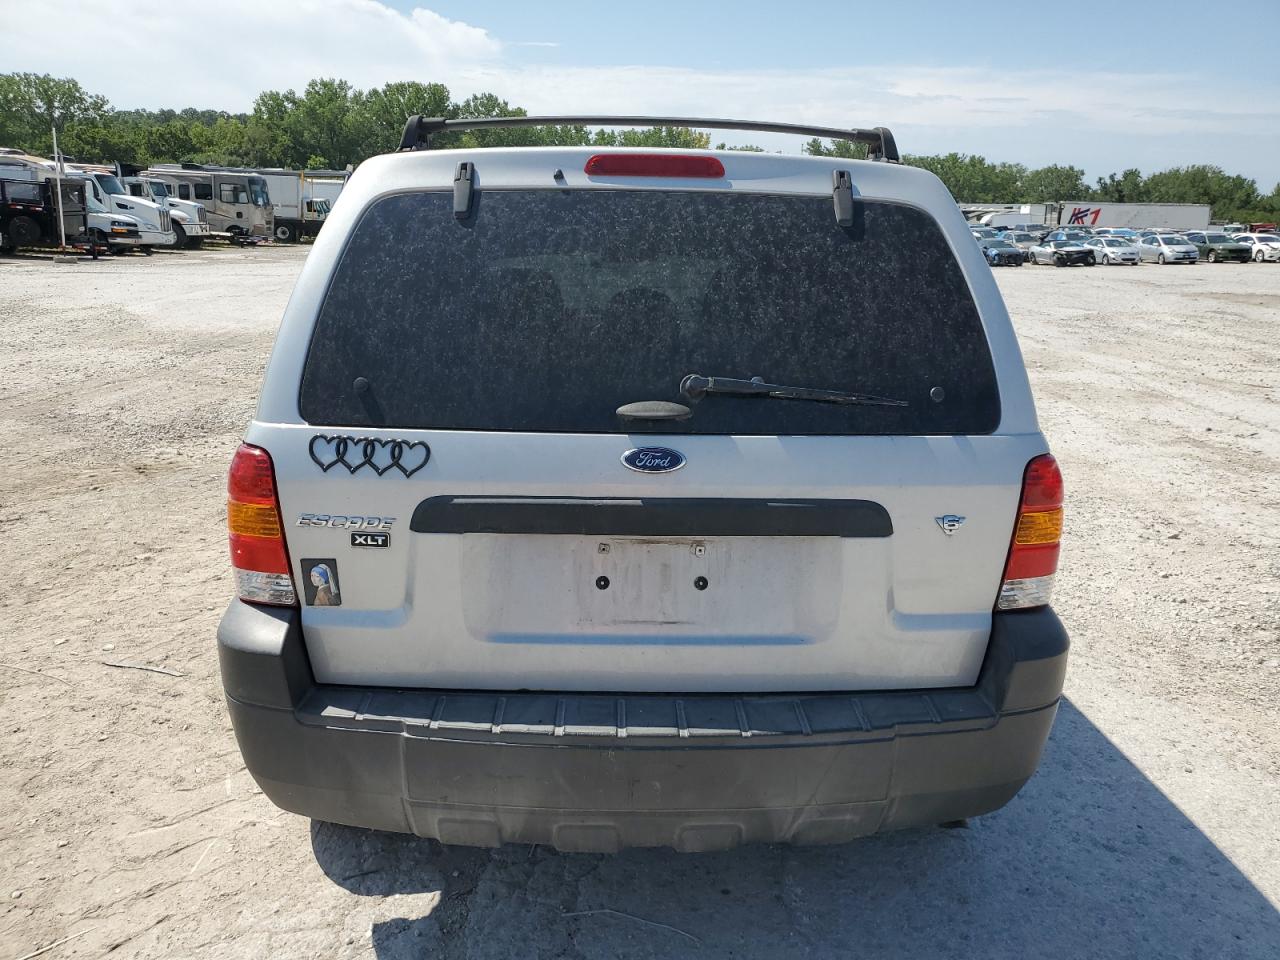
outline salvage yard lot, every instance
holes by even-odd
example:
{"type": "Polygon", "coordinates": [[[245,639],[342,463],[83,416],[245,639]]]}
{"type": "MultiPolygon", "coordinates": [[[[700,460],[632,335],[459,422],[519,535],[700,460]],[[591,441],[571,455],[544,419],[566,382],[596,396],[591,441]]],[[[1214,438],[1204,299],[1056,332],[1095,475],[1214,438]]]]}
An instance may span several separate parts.
{"type": "Polygon", "coordinates": [[[909,831],[831,848],[758,847],[705,856],[638,850],[616,856],[566,855],[542,848],[469,849],[309,822],[271,807],[244,772],[221,698],[213,634],[231,590],[222,523],[225,469],[252,408],[273,333],[307,250],[267,246],[60,265],[38,257],[0,259],[0,417],[6,444],[0,480],[0,827],[0,960],[13,960],[69,937],[43,957],[519,957],[1193,957],[1280,957],[1280,301],[1280,264],[996,271],[1022,341],[1043,425],[1067,478],[1067,524],[1056,605],[1074,640],[1064,703],[1041,769],[1009,807],[962,830],[909,831]]]}

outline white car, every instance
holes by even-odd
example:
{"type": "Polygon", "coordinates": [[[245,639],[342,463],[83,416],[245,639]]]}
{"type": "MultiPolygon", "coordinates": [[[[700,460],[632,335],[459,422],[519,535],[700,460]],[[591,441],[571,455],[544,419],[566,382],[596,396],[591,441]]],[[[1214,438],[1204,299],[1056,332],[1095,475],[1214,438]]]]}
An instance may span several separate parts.
{"type": "Polygon", "coordinates": [[[1246,233],[1234,235],[1234,240],[1249,245],[1252,249],[1252,258],[1255,262],[1274,261],[1280,261],[1280,235],[1268,233],[1246,233]]]}
{"type": "Polygon", "coordinates": [[[1119,264],[1139,265],[1141,259],[1138,247],[1122,238],[1109,236],[1103,236],[1091,239],[1085,242],[1086,246],[1093,248],[1096,252],[1097,262],[1102,265],[1119,264]]]}
{"type": "MultiPolygon", "coordinates": [[[[901,164],[887,129],[844,131],[773,124],[751,127],[867,143],[872,160],[678,149],[594,147],[419,149],[434,132],[533,123],[636,124],[636,118],[512,118],[448,121],[410,117],[402,151],[362,162],[315,242],[282,319],[255,414],[230,465],[227,518],[237,593],[218,628],[221,672],[231,718],[248,770],[275,804],[305,816],[475,845],[521,842],[587,852],[650,845],[709,851],[747,842],[833,843],[878,831],[954,821],[1004,806],[1036,769],[1062,690],[1068,637],[1049,605],[1062,525],[1062,478],[1039,427],[1026,371],[1000,290],[951,195],[933,173],[901,164]]],[[[645,117],[642,123],[703,127],[709,122],[645,117]]]]}
{"type": "Polygon", "coordinates": [[[1156,233],[1143,235],[1137,243],[1141,259],[1163,265],[1174,263],[1195,264],[1199,258],[1199,249],[1186,238],[1178,234],[1156,233]]]}

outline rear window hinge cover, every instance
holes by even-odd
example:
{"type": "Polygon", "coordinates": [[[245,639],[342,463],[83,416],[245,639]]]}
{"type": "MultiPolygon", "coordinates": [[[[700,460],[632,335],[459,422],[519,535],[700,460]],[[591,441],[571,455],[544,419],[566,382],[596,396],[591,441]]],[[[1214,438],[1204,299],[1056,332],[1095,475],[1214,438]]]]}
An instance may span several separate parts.
{"type": "Polygon", "coordinates": [[[458,164],[455,174],[453,188],[453,213],[456,220],[466,220],[470,214],[473,199],[475,179],[475,168],[473,162],[463,161],[458,164]]]}
{"type": "Polygon", "coordinates": [[[835,216],[839,227],[852,227],[854,220],[854,206],[852,180],[849,171],[836,169],[833,173],[833,199],[835,216]]]}

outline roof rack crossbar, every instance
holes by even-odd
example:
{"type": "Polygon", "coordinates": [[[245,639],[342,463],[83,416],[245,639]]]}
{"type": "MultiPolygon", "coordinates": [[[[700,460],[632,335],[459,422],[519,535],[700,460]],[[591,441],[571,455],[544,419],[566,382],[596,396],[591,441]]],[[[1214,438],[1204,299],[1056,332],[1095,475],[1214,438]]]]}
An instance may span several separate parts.
{"type": "Polygon", "coordinates": [[[867,144],[869,159],[899,162],[900,158],[893,135],[887,128],[840,128],[769,122],[706,118],[627,116],[524,116],[449,119],[414,115],[407,120],[399,150],[413,150],[429,148],[431,135],[449,130],[460,130],[551,125],[671,127],[741,130],[789,134],[848,141],[867,144]]]}

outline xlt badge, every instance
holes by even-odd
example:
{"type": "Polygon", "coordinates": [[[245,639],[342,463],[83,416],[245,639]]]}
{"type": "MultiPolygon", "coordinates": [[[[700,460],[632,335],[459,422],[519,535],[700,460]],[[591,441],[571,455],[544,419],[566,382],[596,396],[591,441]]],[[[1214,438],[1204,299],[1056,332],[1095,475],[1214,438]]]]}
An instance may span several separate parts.
{"type": "Polygon", "coordinates": [[[350,536],[351,547],[385,548],[389,546],[389,533],[381,532],[353,532],[350,536]]]}

